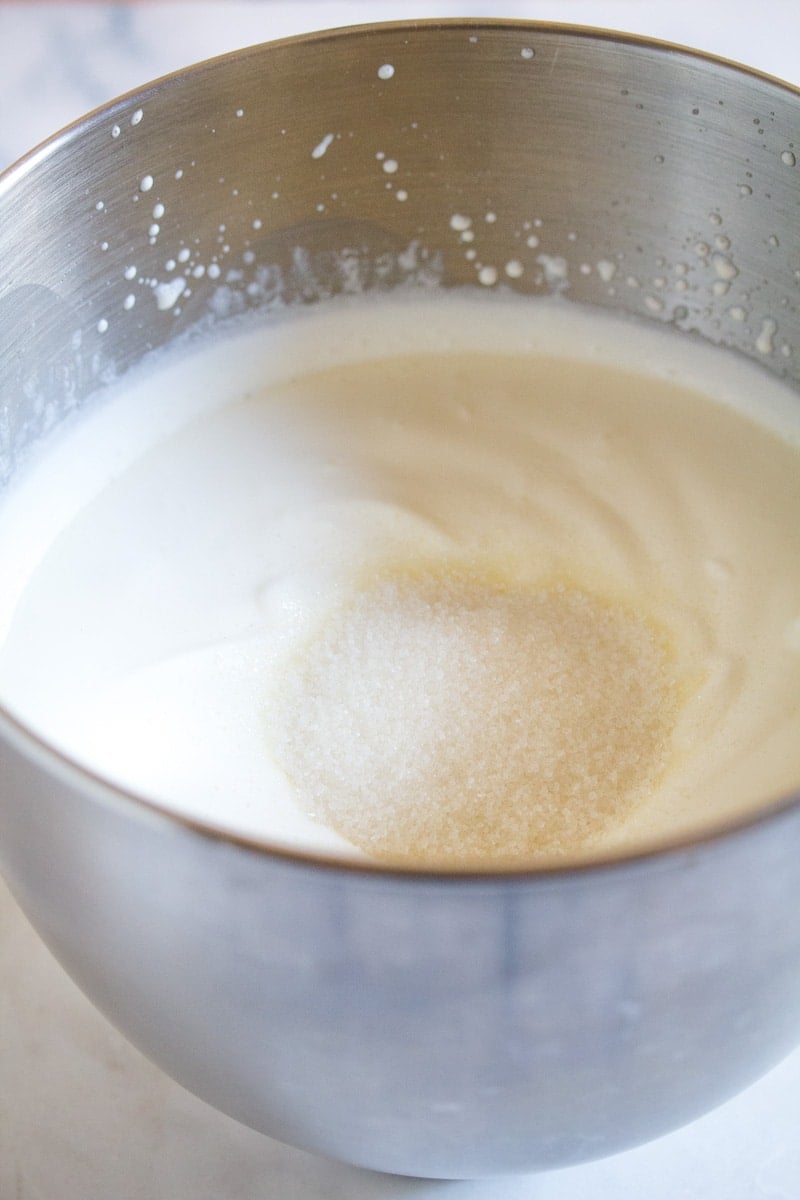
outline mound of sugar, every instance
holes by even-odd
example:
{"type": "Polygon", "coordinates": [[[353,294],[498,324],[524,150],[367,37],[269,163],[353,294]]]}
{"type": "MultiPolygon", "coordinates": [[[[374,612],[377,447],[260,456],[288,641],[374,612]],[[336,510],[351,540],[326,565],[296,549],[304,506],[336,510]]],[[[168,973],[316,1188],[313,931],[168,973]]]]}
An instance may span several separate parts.
{"type": "Polygon", "coordinates": [[[643,621],[578,589],[562,586],[531,592],[461,573],[433,572],[377,580],[339,608],[285,671],[273,720],[274,753],[294,787],[299,804],[370,855],[385,860],[447,867],[526,862],[570,853],[626,815],[663,768],[675,713],[664,644],[643,621]]]}

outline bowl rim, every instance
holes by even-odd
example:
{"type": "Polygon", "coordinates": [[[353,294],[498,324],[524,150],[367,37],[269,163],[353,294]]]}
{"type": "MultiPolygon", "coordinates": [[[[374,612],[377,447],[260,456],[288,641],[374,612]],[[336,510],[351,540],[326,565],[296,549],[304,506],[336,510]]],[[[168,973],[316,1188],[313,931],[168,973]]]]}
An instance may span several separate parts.
{"type": "MultiPolygon", "coordinates": [[[[757,810],[711,824],[695,833],[668,837],[635,849],[527,866],[494,866],[490,868],[427,868],[296,848],[259,836],[239,833],[186,814],[111,781],[53,745],[0,701],[0,754],[3,741],[24,758],[84,797],[156,826],[172,828],[264,858],[304,868],[366,878],[446,884],[467,882],[491,884],[577,879],[668,863],[701,852],[706,852],[788,819],[800,818],[800,789],[758,805],[757,810]]],[[[198,61],[158,77],[109,100],[62,127],[0,171],[0,196],[66,142],[135,103],[143,105],[153,93],[209,70],[283,48],[321,42],[364,38],[378,34],[461,29],[466,33],[513,29],[525,34],[555,38],[563,36],[685,57],[758,80],[800,99],[800,86],[732,59],[670,41],[624,31],[565,22],[493,17],[435,17],[419,20],[393,20],[332,27],[261,42],[198,61]]]]}
{"type": "Polygon", "coordinates": [[[153,92],[207,70],[277,49],[320,42],[367,37],[378,33],[393,32],[397,33],[457,29],[474,32],[508,29],[549,37],[566,36],[588,41],[605,42],[682,56],[739,73],[778,88],[800,99],[800,86],[734,59],[672,41],[605,27],[566,22],[508,17],[469,16],[380,21],[330,27],[268,40],[202,59],[144,82],[135,88],[118,95],[67,123],[30,148],[0,171],[0,193],[13,184],[18,174],[28,171],[66,140],[136,101],[143,103],[153,92]]]}

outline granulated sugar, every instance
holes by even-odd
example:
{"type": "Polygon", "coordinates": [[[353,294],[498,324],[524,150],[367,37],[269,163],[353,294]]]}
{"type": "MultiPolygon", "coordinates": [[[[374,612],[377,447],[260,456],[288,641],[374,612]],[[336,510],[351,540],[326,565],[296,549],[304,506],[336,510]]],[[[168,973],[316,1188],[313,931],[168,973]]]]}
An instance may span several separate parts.
{"type": "Polygon", "coordinates": [[[662,768],[673,708],[666,654],[646,624],[582,591],[562,586],[533,593],[465,573],[437,573],[379,579],[335,613],[295,661],[279,689],[283,707],[277,717],[277,754],[303,802],[347,839],[375,857],[434,865],[524,861],[543,852],[565,854],[600,833],[610,820],[619,821],[662,768]]]}

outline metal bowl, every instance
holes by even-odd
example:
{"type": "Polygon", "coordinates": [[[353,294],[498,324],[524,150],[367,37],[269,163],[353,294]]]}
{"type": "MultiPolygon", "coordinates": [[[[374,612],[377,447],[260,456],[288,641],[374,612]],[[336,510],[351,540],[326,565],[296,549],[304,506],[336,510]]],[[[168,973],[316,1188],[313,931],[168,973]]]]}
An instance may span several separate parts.
{"type": "MultiPolygon", "coordinates": [[[[26,158],[0,180],[0,476],[7,481],[32,442],[159,346],[200,335],[243,311],[313,303],[340,292],[503,282],[529,296],[563,289],[567,298],[660,321],[763,362],[765,370],[797,381],[798,339],[800,95],[777,81],[691,51],[596,31],[512,22],[437,21],[325,33],[255,48],[188,69],[94,113],[26,158]]],[[[795,797],[697,841],[589,866],[511,874],[440,875],[334,864],[225,835],[163,812],[81,770],[0,712],[0,859],[17,899],[68,972],[131,1040],[185,1086],[240,1120],[287,1142],[387,1172],[455,1178],[544,1169],[611,1153],[673,1129],[734,1094],[785,1055],[800,1033],[800,808],[795,797]]]]}

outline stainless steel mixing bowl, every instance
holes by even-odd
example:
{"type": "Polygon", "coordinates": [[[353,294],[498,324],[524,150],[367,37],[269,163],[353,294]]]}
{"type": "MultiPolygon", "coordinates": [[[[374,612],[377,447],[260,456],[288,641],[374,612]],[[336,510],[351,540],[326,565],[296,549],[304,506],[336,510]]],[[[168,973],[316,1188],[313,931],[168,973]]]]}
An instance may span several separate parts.
{"type": "MultiPolygon", "coordinates": [[[[500,283],[532,297],[544,291],[665,323],[762,361],[766,371],[798,379],[800,95],[785,85],[708,57],[619,35],[514,22],[458,21],[376,27],[312,36],[237,53],[158,82],[88,117],[22,161],[0,180],[0,474],[7,481],[32,442],[159,346],[201,334],[239,312],[316,302],[339,291],[500,283]]],[[[800,811],[796,796],[737,826],[650,854],[573,869],[466,877],[334,865],[225,836],[168,815],[80,770],[0,712],[0,849],[3,870],[26,913],[72,976],[130,1039],[183,1084],[230,1114],[280,1139],[387,1172],[457,1177],[548,1168],[614,1152],[684,1123],[742,1088],[786,1053],[800,1034],[800,811]]]]}

